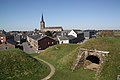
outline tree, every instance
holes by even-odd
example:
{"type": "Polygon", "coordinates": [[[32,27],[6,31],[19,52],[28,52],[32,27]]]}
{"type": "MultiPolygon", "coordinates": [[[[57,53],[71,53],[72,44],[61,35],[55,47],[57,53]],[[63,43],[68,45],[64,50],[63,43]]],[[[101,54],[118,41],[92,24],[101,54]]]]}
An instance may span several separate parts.
{"type": "Polygon", "coordinates": [[[44,33],[46,34],[46,35],[50,37],[54,37],[53,36],[52,32],[48,31],[44,33]]]}

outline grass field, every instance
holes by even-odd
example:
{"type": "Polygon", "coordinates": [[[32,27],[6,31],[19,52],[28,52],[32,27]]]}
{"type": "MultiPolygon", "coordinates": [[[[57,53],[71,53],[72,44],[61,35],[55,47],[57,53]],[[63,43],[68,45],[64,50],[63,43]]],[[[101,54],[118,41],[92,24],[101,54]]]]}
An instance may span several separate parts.
{"type": "Polygon", "coordinates": [[[79,69],[74,71],[73,73],[71,70],[71,66],[73,65],[73,61],[74,62],[79,51],[79,49],[80,47],[89,49],[106,50],[110,52],[109,56],[106,59],[108,60],[104,63],[103,68],[101,74],[96,78],[99,78],[99,80],[116,80],[117,75],[120,74],[120,38],[107,37],[103,37],[103,38],[92,39],[85,43],[81,45],[79,44],[80,45],[76,44],[78,45],[72,44],[65,44],[53,46],[45,50],[45,51],[38,55],[38,57],[43,59],[49,62],[54,65],[56,69],[56,73],[55,76],[53,76],[51,80],[96,80],[95,76],[95,72],[94,71],[86,70],[82,68],[79,69]]]}
{"type": "Polygon", "coordinates": [[[89,70],[85,70],[82,68],[80,68],[80,69],[73,72],[72,73],[71,66],[73,65],[73,61],[74,62],[80,47],[80,45],[72,44],[63,44],[61,45],[56,45],[51,47],[47,49],[39,55],[38,56],[38,57],[43,59],[54,65],[56,69],[56,73],[55,74],[52,78],[51,80],[94,80],[95,76],[95,72],[89,70]]]}
{"type": "Polygon", "coordinates": [[[40,62],[33,58],[29,55],[22,51],[18,49],[10,49],[12,50],[8,50],[0,51],[0,80],[39,80],[47,76],[48,75],[50,70],[49,71],[49,67],[48,67],[44,64],[41,62],[40,62]]]}
{"type": "Polygon", "coordinates": [[[86,48],[92,49],[107,50],[110,52],[109,57],[108,55],[107,60],[103,66],[103,68],[101,74],[99,78],[99,80],[116,80],[117,79],[117,75],[120,75],[120,38],[106,37],[107,38],[103,38],[93,39],[89,41],[83,45],[82,46],[86,48]]]}

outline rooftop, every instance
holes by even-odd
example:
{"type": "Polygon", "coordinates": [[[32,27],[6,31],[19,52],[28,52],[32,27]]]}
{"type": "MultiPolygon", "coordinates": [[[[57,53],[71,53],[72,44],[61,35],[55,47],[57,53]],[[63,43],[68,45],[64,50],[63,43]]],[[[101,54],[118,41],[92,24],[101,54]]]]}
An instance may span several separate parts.
{"type": "Polygon", "coordinates": [[[77,34],[83,33],[83,31],[81,30],[77,30],[73,29],[73,31],[77,34]]]}
{"type": "Polygon", "coordinates": [[[0,37],[7,36],[4,34],[0,34],[0,37]]]}
{"type": "Polygon", "coordinates": [[[56,26],[54,27],[45,27],[45,29],[62,29],[62,26],[56,26]]]}
{"type": "Polygon", "coordinates": [[[58,38],[61,40],[70,40],[75,38],[76,37],[69,35],[71,36],[62,36],[58,38]]]}
{"type": "Polygon", "coordinates": [[[28,36],[35,40],[39,40],[47,36],[43,34],[39,34],[37,35],[32,35],[28,36]]]}

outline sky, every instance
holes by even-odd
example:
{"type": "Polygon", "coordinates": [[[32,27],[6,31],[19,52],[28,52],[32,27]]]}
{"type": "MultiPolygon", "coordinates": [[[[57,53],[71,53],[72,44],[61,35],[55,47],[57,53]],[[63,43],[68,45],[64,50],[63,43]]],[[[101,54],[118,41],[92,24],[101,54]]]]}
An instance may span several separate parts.
{"type": "Polygon", "coordinates": [[[40,22],[42,14],[43,13],[44,18],[46,26],[62,26],[64,30],[65,29],[82,29],[80,30],[89,29],[109,29],[107,30],[114,29],[120,29],[120,0],[0,0],[0,29],[3,29],[7,31],[18,30],[34,30],[35,28],[40,29],[40,22]]]}

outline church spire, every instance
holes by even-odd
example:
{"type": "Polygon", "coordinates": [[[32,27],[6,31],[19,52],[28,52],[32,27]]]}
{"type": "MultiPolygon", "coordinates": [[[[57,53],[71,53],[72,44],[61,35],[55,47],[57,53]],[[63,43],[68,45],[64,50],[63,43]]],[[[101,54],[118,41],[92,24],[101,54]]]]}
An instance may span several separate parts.
{"type": "Polygon", "coordinates": [[[43,16],[43,12],[42,15],[40,25],[41,32],[44,32],[45,24],[43,16]]]}
{"type": "Polygon", "coordinates": [[[42,16],[41,21],[44,22],[43,14],[42,12],[42,16]]]}

